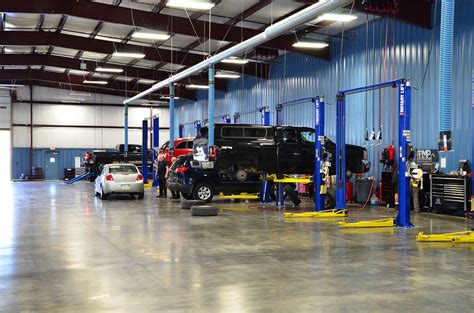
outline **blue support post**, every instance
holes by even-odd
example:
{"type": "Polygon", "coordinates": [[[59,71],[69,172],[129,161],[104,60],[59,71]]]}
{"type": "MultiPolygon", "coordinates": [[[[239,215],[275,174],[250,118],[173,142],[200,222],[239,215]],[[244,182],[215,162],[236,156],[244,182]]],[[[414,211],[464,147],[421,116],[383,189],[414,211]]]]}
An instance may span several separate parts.
{"type": "Polygon", "coordinates": [[[155,115],[153,118],[153,169],[154,167],[153,174],[153,182],[152,186],[156,188],[159,184],[159,182],[157,174],[156,163],[158,155],[159,141],[159,120],[158,116],[155,115]]]}
{"type": "Polygon", "coordinates": [[[128,151],[128,113],[128,104],[125,104],[124,111],[124,154],[127,155],[128,151]]]}
{"type": "MultiPolygon", "coordinates": [[[[265,203],[269,203],[271,200],[270,194],[272,189],[273,189],[273,182],[269,181],[263,181],[262,184],[262,188],[260,194],[260,196],[261,202],[265,203]]],[[[265,126],[269,126],[270,124],[270,113],[267,107],[264,107],[260,109],[261,117],[261,124],[265,126]]],[[[266,178],[267,174],[264,174],[263,177],[266,178]]]]}
{"type": "Polygon", "coordinates": [[[182,138],[184,137],[184,125],[180,124],[179,127],[179,137],[182,138]]]}
{"type": "Polygon", "coordinates": [[[175,88],[174,83],[169,84],[170,101],[169,106],[170,114],[170,131],[169,150],[169,154],[172,155],[174,154],[174,149],[175,129],[175,88]]]}
{"type": "Polygon", "coordinates": [[[142,122],[142,174],[144,178],[144,183],[148,183],[148,130],[148,122],[145,118],[142,122]]]}
{"type": "Polygon", "coordinates": [[[200,131],[201,127],[201,122],[197,120],[194,122],[194,125],[196,133],[197,135],[200,131]]]}
{"type": "Polygon", "coordinates": [[[210,65],[208,71],[209,86],[208,93],[208,146],[210,150],[213,149],[214,145],[215,145],[214,138],[214,130],[215,126],[214,119],[214,102],[215,98],[214,93],[215,93],[214,72],[214,65],[210,65]]]}
{"type": "Polygon", "coordinates": [[[336,209],[346,209],[345,192],[346,175],[345,140],[345,96],[342,92],[337,95],[337,100],[336,109],[337,113],[336,120],[336,149],[334,158],[336,163],[336,209]]]}
{"type": "Polygon", "coordinates": [[[399,211],[396,220],[397,227],[409,227],[413,226],[410,221],[410,201],[411,197],[410,178],[406,175],[407,171],[407,164],[409,161],[409,156],[408,145],[410,145],[411,139],[410,121],[411,109],[411,89],[409,81],[401,80],[399,86],[399,154],[398,165],[399,171],[399,211]]]}
{"type": "Polygon", "coordinates": [[[325,195],[321,194],[322,181],[321,176],[321,172],[324,160],[323,153],[325,141],[325,135],[324,131],[325,121],[325,111],[324,100],[319,97],[314,98],[315,108],[315,167],[313,179],[314,184],[315,188],[314,194],[315,200],[315,211],[321,211],[325,209],[324,203],[325,199],[324,200],[325,195]]]}

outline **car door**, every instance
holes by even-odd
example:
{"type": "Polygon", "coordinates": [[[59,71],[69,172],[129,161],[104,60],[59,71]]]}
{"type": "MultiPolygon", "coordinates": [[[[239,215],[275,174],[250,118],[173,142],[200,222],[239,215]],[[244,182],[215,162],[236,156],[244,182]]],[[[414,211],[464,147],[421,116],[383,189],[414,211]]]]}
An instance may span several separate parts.
{"type": "Polygon", "coordinates": [[[301,150],[299,146],[299,142],[297,136],[297,132],[295,128],[289,127],[282,127],[278,132],[278,146],[277,150],[278,168],[279,173],[291,174],[296,173],[299,168],[302,168],[301,150]]]}
{"type": "Polygon", "coordinates": [[[315,133],[313,129],[309,128],[299,128],[298,131],[298,139],[300,143],[301,154],[301,158],[302,162],[300,163],[301,167],[297,169],[299,173],[310,174],[314,172],[315,154],[315,133]]]}

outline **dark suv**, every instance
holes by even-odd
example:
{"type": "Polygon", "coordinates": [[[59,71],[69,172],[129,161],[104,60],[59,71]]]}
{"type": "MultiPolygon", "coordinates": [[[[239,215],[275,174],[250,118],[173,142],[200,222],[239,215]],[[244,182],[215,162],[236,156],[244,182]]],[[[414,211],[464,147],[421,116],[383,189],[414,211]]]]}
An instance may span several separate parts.
{"type": "Polygon", "coordinates": [[[198,168],[192,167],[193,155],[181,156],[171,168],[167,184],[169,189],[180,192],[184,198],[189,200],[193,199],[198,200],[202,200],[207,202],[211,201],[215,194],[221,193],[226,194],[254,193],[258,193],[261,188],[260,174],[250,174],[245,181],[240,181],[226,171],[217,169],[205,170],[198,168]]]}

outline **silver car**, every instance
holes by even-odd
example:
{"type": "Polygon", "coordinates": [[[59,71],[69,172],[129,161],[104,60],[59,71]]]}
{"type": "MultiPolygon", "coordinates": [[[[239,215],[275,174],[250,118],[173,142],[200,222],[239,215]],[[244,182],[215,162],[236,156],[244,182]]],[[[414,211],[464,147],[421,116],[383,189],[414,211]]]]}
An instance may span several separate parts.
{"type": "Polygon", "coordinates": [[[108,164],[103,167],[102,173],[95,179],[95,194],[105,200],[110,194],[128,194],[132,196],[137,195],[138,199],[143,199],[144,195],[144,184],[143,177],[136,166],[132,164],[108,164]]]}

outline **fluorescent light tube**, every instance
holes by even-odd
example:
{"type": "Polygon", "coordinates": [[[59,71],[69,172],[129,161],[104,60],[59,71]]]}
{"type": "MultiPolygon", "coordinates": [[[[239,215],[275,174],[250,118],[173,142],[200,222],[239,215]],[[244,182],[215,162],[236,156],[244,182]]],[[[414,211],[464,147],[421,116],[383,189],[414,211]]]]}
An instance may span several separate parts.
{"type": "Polygon", "coordinates": [[[86,84],[92,84],[103,85],[107,85],[108,83],[107,81],[95,80],[84,80],[83,83],[86,84]]]}
{"type": "Polygon", "coordinates": [[[203,85],[189,84],[191,85],[186,85],[187,88],[192,89],[209,89],[209,86],[207,85],[203,85]]]}
{"type": "Polygon", "coordinates": [[[205,10],[203,11],[209,10],[215,6],[215,4],[211,2],[207,1],[191,0],[169,0],[166,4],[167,7],[180,9],[199,10],[205,10]]]}
{"type": "Polygon", "coordinates": [[[118,57],[133,58],[138,59],[145,58],[145,54],[140,53],[136,53],[118,52],[114,52],[113,55],[114,57],[118,57]]]}
{"type": "Polygon", "coordinates": [[[215,74],[215,78],[221,78],[236,79],[241,77],[241,75],[235,72],[218,72],[215,74]]]}
{"type": "Polygon", "coordinates": [[[157,40],[166,40],[170,38],[170,35],[163,33],[151,33],[139,31],[137,31],[132,34],[132,38],[142,39],[157,40]]]}
{"type": "MultiPolygon", "coordinates": [[[[161,96],[160,99],[166,100],[170,100],[170,96],[161,96]]],[[[181,98],[176,96],[174,98],[175,100],[179,100],[181,98]]]]}
{"type": "Polygon", "coordinates": [[[295,43],[292,46],[296,48],[302,48],[319,49],[324,48],[329,46],[329,44],[324,42],[306,41],[299,41],[295,43]]]}
{"type": "Polygon", "coordinates": [[[97,67],[96,70],[97,72],[114,73],[122,73],[124,70],[120,68],[113,68],[101,67],[97,67]]]}
{"type": "Polygon", "coordinates": [[[249,61],[245,59],[241,59],[233,57],[229,58],[228,58],[221,61],[222,63],[239,64],[244,65],[242,64],[247,64],[249,61]]]}
{"type": "Polygon", "coordinates": [[[354,15],[344,14],[326,13],[319,17],[318,18],[319,20],[324,21],[346,22],[350,22],[358,18],[354,15]]]}
{"type": "Polygon", "coordinates": [[[80,101],[76,100],[63,100],[60,102],[65,103],[76,104],[80,104],[80,101]]]}

